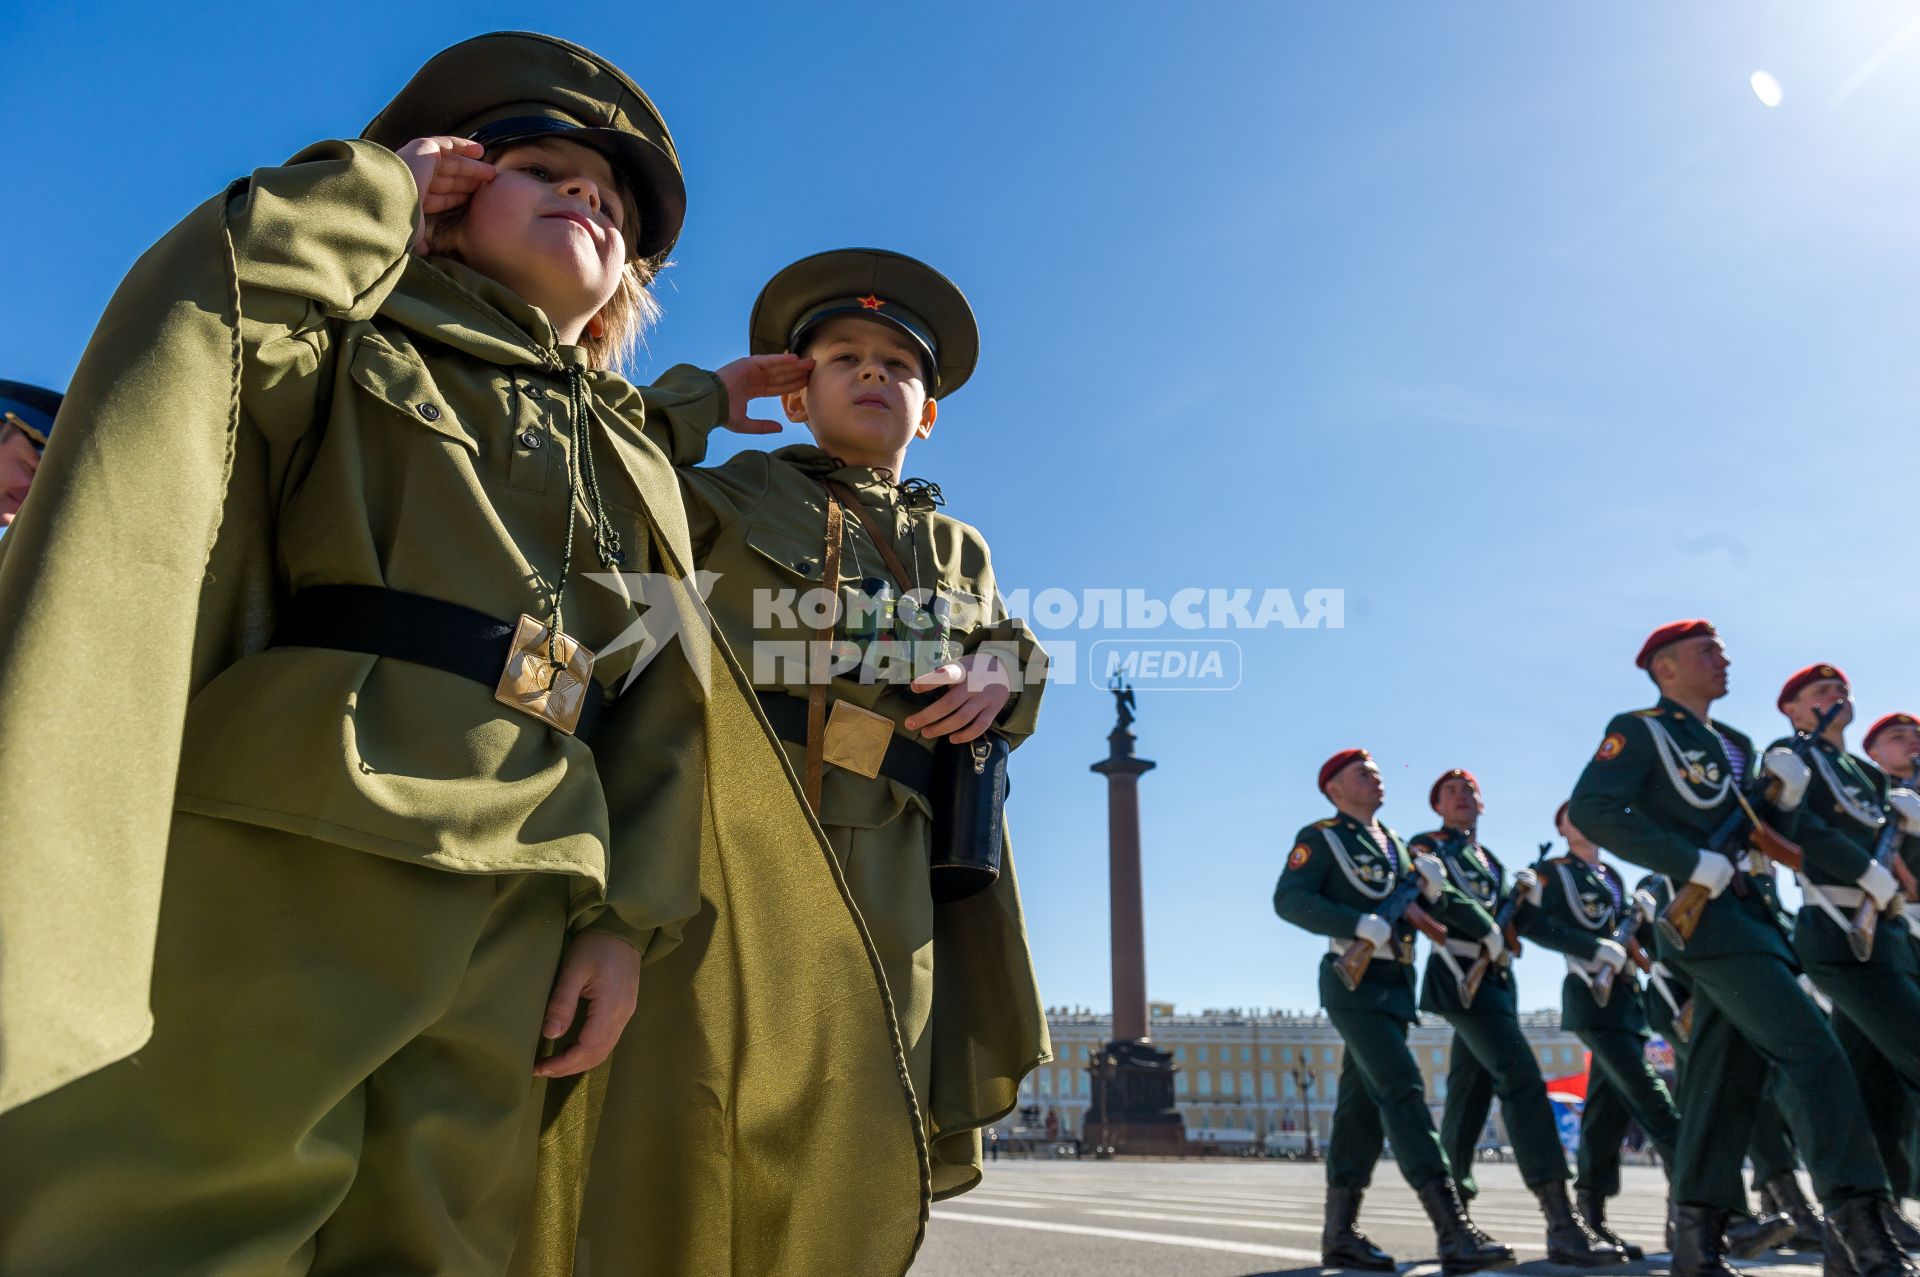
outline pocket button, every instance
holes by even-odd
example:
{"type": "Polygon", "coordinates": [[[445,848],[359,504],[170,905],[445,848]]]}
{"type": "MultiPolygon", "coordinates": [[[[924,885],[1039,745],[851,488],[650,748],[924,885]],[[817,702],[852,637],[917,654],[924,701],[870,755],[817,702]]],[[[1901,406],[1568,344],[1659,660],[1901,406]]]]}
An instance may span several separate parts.
{"type": "Polygon", "coordinates": [[[424,402],[418,405],[418,411],[421,417],[430,422],[437,421],[441,415],[439,408],[431,402],[424,402]]]}

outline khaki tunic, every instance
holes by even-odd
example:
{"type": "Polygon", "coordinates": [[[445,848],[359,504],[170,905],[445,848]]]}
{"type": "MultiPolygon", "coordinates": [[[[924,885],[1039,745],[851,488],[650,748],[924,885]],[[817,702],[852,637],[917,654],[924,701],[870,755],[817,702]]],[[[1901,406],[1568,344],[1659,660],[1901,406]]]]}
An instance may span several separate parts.
{"type": "MultiPolygon", "coordinates": [[[[882,986],[830,852],[785,800],[716,803],[715,792],[774,792],[791,781],[724,652],[709,643],[683,576],[692,558],[672,472],[640,431],[639,392],[559,344],[542,314],[470,270],[410,254],[418,202],[405,164],[373,144],[333,141],[255,175],[191,215],[133,268],[88,348],[31,499],[0,552],[0,827],[8,830],[0,887],[0,1110],[22,1104],[134,1051],[147,1039],[155,931],[175,814],[460,874],[545,875],[565,885],[564,925],[608,930],[637,945],[647,963],[627,1047],[589,1077],[552,1088],[523,1268],[573,1272],[576,1210],[602,1105],[625,1103],[647,1121],[648,1154],[591,1161],[594,1180],[631,1183],[650,1265],[684,1272],[902,1272],[924,1221],[926,1163],[882,986]],[[505,616],[546,614],[567,526],[566,455],[580,429],[567,406],[578,390],[594,418],[601,487],[634,571],[654,568],[671,579],[647,604],[678,616],[685,641],[662,650],[603,716],[593,747],[495,703],[490,688],[429,667],[328,650],[265,648],[280,601],[313,583],[384,584],[505,616]],[[880,1225],[856,1240],[825,1226],[856,1206],[880,1225]],[[753,875],[727,869],[732,847],[750,853],[753,875]]],[[[617,681],[635,659],[615,641],[636,613],[616,587],[588,582],[593,540],[579,523],[565,627],[604,656],[597,675],[617,681]]],[[[293,920],[289,950],[342,944],[323,922],[293,920]]],[[[26,1159],[55,1179],[62,1157],[46,1149],[26,1159]]],[[[552,975],[551,959],[526,965],[535,993],[552,975]]]]}
{"type": "MultiPolygon", "coordinates": [[[[963,1193],[980,1180],[980,1130],[1015,1107],[1020,1079],[1051,1055],[1010,854],[997,886],[970,899],[935,907],[929,891],[932,810],[925,796],[906,785],[829,765],[824,772],[820,821],[837,855],[883,968],[934,1152],[934,1197],[963,1193]]],[[[646,390],[652,430],[679,467],[696,559],[713,577],[708,603],[718,627],[758,690],[806,696],[805,664],[780,649],[814,640],[816,632],[804,608],[755,610],[788,593],[797,601],[824,583],[825,479],[850,487],[873,515],[918,586],[956,600],[951,638],[964,652],[992,651],[1026,679],[996,726],[1016,746],[1033,732],[1044,687],[1045,655],[1024,622],[1006,617],[984,536],[871,468],[844,466],[811,444],[742,453],[715,467],[701,467],[709,431],[727,417],[725,401],[663,411],[655,396],[672,387],[676,403],[715,384],[711,375],[682,366],[646,390]]],[[[898,682],[847,675],[832,680],[828,704],[843,699],[893,719],[900,736],[931,750],[934,743],[897,726],[927,703],[898,682]]],[[[892,578],[884,558],[849,510],[840,567],[842,585],[864,577],[892,578]]],[[[783,741],[795,773],[804,771],[805,747],[783,741]]]]}

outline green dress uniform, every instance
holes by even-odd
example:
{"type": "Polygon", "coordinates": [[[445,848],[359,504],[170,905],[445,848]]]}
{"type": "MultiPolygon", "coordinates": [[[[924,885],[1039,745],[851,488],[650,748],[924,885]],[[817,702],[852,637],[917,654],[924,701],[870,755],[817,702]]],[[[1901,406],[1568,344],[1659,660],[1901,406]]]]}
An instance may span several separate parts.
{"type": "MultiPolygon", "coordinates": [[[[1747,1207],[1741,1167],[1769,1063],[1779,1071],[1782,1103],[1822,1198],[1830,1204],[1886,1192],[1885,1176],[1867,1128],[1864,1107],[1841,1050],[1823,1016],[1797,985],[1790,951],[1763,892],[1728,888],[1710,902],[1685,953],[1663,956],[1691,980],[1697,1006],[1679,1106],[1684,1119],[1672,1174],[1676,1202],[1736,1214],[1747,1207]]],[[[1736,807],[1735,790],[1758,760],[1749,738],[1722,724],[1703,721],[1668,697],[1652,708],[1616,715],[1574,790],[1569,815],[1575,825],[1618,855],[1683,882],[1693,873],[1711,834],[1736,807]]]]}
{"type": "MultiPolygon", "coordinates": [[[[965,1192],[981,1179],[981,1131],[1015,1108],[1021,1078],[1051,1056],[1009,845],[998,881],[975,896],[935,904],[930,887],[933,806],[923,773],[935,744],[901,725],[933,699],[905,685],[927,669],[928,644],[910,642],[906,625],[857,636],[849,628],[865,621],[846,610],[835,639],[863,659],[827,683],[828,737],[819,815],[884,972],[934,1159],[932,1190],[937,1199],[965,1192]],[[862,711],[879,726],[886,756],[877,774],[868,774],[833,752],[835,717],[862,711]]],[[[896,600],[931,591],[947,611],[946,653],[991,653],[1023,678],[993,728],[1016,747],[1033,732],[1044,688],[1045,656],[1025,622],[1005,616],[986,540],[976,528],[940,512],[937,486],[842,463],[812,444],[740,453],[718,465],[704,466],[710,433],[728,419],[726,396],[709,374],[683,367],[669,372],[649,395],[684,385],[671,410],[650,412],[650,427],[679,470],[696,560],[715,582],[707,602],[719,632],[743,663],[796,772],[805,771],[809,665],[803,654],[819,632],[804,600],[826,587],[840,594],[882,580],[896,600]],[[895,580],[866,523],[847,510],[841,529],[840,581],[824,581],[828,484],[858,499],[913,582],[895,580]]],[[[756,309],[756,348],[773,348],[760,334],[770,297],[792,280],[826,294],[845,287],[847,274],[861,271],[857,291],[935,314],[951,285],[911,260],[863,249],[804,259],[774,279],[756,309]]],[[[942,368],[943,395],[965,378],[942,368]]],[[[932,338],[948,338],[960,321],[950,316],[932,338]]]]}
{"type": "MultiPolygon", "coordinates": [[[[1886,807],[1892,782],[1877,766],[1821,739],[1806,754],[1813,773],[1795,835],[1805,854],[1800,880],[1804,901],[1793,926],[1793,943],[1808,977],[1831,1001],[1833,1026],[1860,1083],[1874,1135],[1888,1169],[1906,1170],[1904,1118],[1908,1097],[1920,1091],[1920,971],[1906,918],[1899,912],[1882,916],[1867,961],[1856,960],[1848,941],[1851,919],[1866,895],[1857,882],[1867,872],[1877,845],[1896,817],[1886,807]]],[[[1904,835],[1895,826],[1890,833],[1903,859],[1920,852],[1920,839],[1904,835]]]]}
{"type": "Polygon", "coordinates": [[[1658,1001],[1658,993],[1645,995],[1632,965],[1618,971],[1606,1006],[1598,1004],[1592,982],[1599,969],[1600,941],[1616,932],[1623,912],[1634,908],[1620,875],[1610,866],[1568,854],[1541,863],[1542,902],[1524,932],[1527,938],[1566,956],[1568,971],[1562,987],[1562,1026],[1576,1034],[1590,1054],[1587,1096],[1582,1111],[1576,1185],[1584,1209],[1590,1195],[1603,1201],[1620,1193],[1620,1147],[1630,1121],[1638,1122],[1669,1169],[1674,1162],[1680,1122],[1670,1095],[1646,1059],[1649,997],[1658,1001]]]}
{"type": "MultiPolygon", "coordinates": [[[[601,1108],[630,1068],[644,1077],[647,1161],[632,1180],[635,1217],[659,1226],[653,1260],[676,1273],[903,1272],[925,1214],[925,1161],[879,979],[826,845],[784,804],[732,796],[792,784],[724,652],[705,642],[691,585],[668,586],[651,601],[693,625],[687,640],[644,665],[616,642],[636,613],[622,593],[578,582],[566,595],[566,632],[601,653],[608,691],[589,739],[439,661],[462,616],[534,614],[562,587],[565,542],[617,536],[636,565],[681,581],[692,559],[672,468],[636,431],[638,393],[558,340],[544,314],[462,264],[412,254],[419,199],[408,167],[382,144],[325,142],[233,186],[182,221],[127,276],[82,360],[35,486],[35,515],[0,543],[0,704],[12,729],[0,743],[0,918],[7,941],[0,998],[0,1269],[10,1274],[372,1272],[574,1272],[574,1213],[601,1108]],[[645,964],[626,1048],[591,1074],[548,1085],[532,1076],[543,1009],[568,931],[598,929],[635,945],[645,964]],[[351,625],[345,605],[417,609],[435,603],[447,630],[433,637],[351,625]],[[590,453],[606,500],[582,501],[569,481],[590,453]],[[855,1215],[875,1221],[855,1240],[828,1225],[855,1215]]],[[[482,69],[460,78],[552,119],[600,101],[599,122],[645,102],[617,70],[564,42],[514,34],[456,46],[482,69]]]]}
{"type": "MultiPolygon", "coordinates": [[[[1412,855],[1394,832],[1381,825],[1388,844],[1380,847],[1360,821],[1342,813],[1300,829],[1276,889],[1273,907],[1282,920],[1330,939],[1330,952],[1322,958],[1319,979],[1320,1002],[1346,1044],[1327,1152],[1327,1179],[1332,1186],[1365,1190],[1383,1150],[1383,1137],[1389,1140],[1404,1178],[1414,1187],[1453,1173],[1426,1104],[1424,1082],[1405,1040],[1409,1026],[1416,1018],[1413,959],[1416,930],[1403,919],[1396,925],[1393,944],[1398,954],[1378,953],[1355,990],[1346,989],[1334,971],[1334,963],[1353,942],[1355,924],[1378,904],[1412,865],[1412,855]]],[[[1452,931],[1469,938],[1485,937],[1493,928],[1490,914],[1457,886],[1449,882],[1429,912],[1452,931]]]]}
{"type": "MultiPolygon", "coordinates": [[[[1519,1025],[1510,955],[1503,953],[1490,969],[1471,1005],[1462,1005],[1458,979],[1485,949],[1472,934],[1452,935],[1451,928],[1445,948],[1435,947],[1426,964],[1419,1009],[1442,1016],[1453,1028],[1447,1094],[1439,1130],[1463,1198],[1478,1193],[1473,1177],[1475,1147],[1488,1115],[1488,1099],[1498,1096],[1524,1183],[1533,1186],[1568,1179],[1564,1153],[1537,1060],[1519,1025]]],[[[1471,831],[1447,828],[1413,836],[1409,850],[1438,857],[1451,883],[1491,917],[1505,891],[1505,872],[1500,860],[1479,844],[1471,831]]],[[[1516,913],[1516,927],[1523,926],[1529,905],[1516,913]]]]}

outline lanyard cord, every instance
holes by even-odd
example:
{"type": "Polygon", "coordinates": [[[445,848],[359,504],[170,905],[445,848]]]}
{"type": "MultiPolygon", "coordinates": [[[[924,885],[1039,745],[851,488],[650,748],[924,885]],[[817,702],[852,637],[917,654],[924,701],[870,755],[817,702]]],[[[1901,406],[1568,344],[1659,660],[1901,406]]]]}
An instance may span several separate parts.
{"type": "Polygon", "coordinates": [[[569,415],[574,429],[568,456],[566,499],[566,529],[560,577],[555,590],[548,636],[548,657],[553,679],[557,679],[562,664],[556,643],[563,628],[563,601],[571,571],[575,529],[574,503],[584,488],[587,500],[597,556],[604,570],[615,571],[624,561],[621,538],[608,519],[598,481],[592,446],[593,437],[592,416],[582,371],[576,366],[567,369],[569,415]]]}

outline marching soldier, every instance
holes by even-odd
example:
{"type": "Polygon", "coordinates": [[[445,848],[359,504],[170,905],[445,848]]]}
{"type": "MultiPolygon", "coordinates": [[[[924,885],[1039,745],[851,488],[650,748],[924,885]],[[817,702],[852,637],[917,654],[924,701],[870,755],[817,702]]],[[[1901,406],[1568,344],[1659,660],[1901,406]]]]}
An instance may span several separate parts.
{"type": "MultiPolygon", "coordinates": [[[[1913,789],[1920,789],[1920,717],[1898,712],[1885,715],[1871,724],[1863,740],[1863,748],[1869,758],[1895,783],[1913,789]]],[[[1920,1104],[1909,1103],[1904,1121],[1908,1135],[1899,1156],[1888,1161],[1888,1170],[1897,1195],[1913,1198],[1920,1197],[1920,1104]]],[[[1890,1070],[1877,1067],[1876,1059],[1884,1065],[1884,1057],[1868,1056],[1858,1071],[1863,1087],[1895,1083],[1890,1070]]],[[[1920,932],[1909,926],[1909,937],[1920,952],[1920,932]]],[[[1920,862],[1909,860],[1909,869],[1920,873],[1920,862]]],[[[1883,1156],[1889,1151],[1883,1141],[1883,1156]]],[[[1897,1083],[1890,1088],[1898,1093],[1897,1083]]]]}
{"type": "Polygon", "coordinates": [[[1412,964],[1414,926],[1406,895],[1413,881],[1434,920],[1468,938],[1482,941],[1495,929],[1487,913],[1446,879],[1445,870],[1431,856],[1413,857],[1399,837],[1376,819],[1384,794],[1379,770],[1365,750],[1347,748],[1321,766],[1317,782],[1337,813],[1299,830],[1276,889],[1273,906],[1283,920],[1330,939],[1330,953],[1321,960],[1319,987],[1322,1005],[1346,1044],[1327,1159],[1328,1187],[1322,1247],[1326,1266],[1391,1272],[1396,1264],[1356,1228],[1360,1205],[1387,1136],[1407,1183],[1413,1186],[1437,1233],[1442,1270],[1450,1276],[1512,1265],[1514,1253],[1479,1230],[1469,1218],[1428,1111],[1422,1076],[1406,1044],[1407,1028],[1416,1018],[1412,964]],[[1354,979],[1354,959],[1378,953],[1354,979]]]}
{"type": "MultiPolygon", "coordinates": [[[[1799,878],[1804,899],[1793,930],[1795,947],[1810,979],[1833,1003],[1833,1028],[1854,1066],[1875,1138],[1887,1166],[1904,1169],[1907,1098],[1920,1091],[1920,970],[1906,920],[1894,903],[1899,887],[1891,859],[1920,849],[1920,796],[1895,784],[1886,772],[1846,752],[1844,734],[1853,717],[1849,683],[1837,666],[1821,663],[1797,671],[1782,687],[1777,703],[1798,732],[1811,732],[1829,706],[1841,707],[1806,753],[1812,765],[1811,782],[1796,834],[1806,861],[1799,878]]],[[[1892,1227],[1910,1249],[1920,1237],[1896,1211],[1892,1227]]]]}
{"type": "Polygon", "coordinates": [[[1623,1248],[1632,1261],[1644,1258],[1643,1250],[1619,1238],[1605,1224],[1605,1203],[1620,1192],[1620,1147],[1630,1121],[1638,1121],[1669,1170],[1674,1161],[1680,1123],[1670,1095],[1646,1060],[1647,1016],[1637,975],[1628,962],[1628,947],[1615,937],[1637,931],[1629,918],[1651,910],[1651,899],[1627,895],[1622,877],[1600,859],[1599,848],[1570,823],[1564,802],[1554,818],[1559,833],[1568,840],[1569,853],[1545,862],[1537,872],[1539,907],[1526,919],[1525,936],[1566,956],[1568,972],[1562,990],[1562,1026],[1580,1038],[1592,1057],[1577,1160],[1576,1194],[1580,1213],[1599,1237],[1623,1248]]]}
{"type": "Polygon", "coordinates": [[[1647,639],[1636,660],[1660,689],[1656,706],[1615,716],[1569,801],[1574,825],[1616,853],[1705,893],[1707,902],[1683,955],[1667,955],[1693,982],[1696,1008],[1679,1109],[1695,1114],[1682,1125],[1672,1178],[1675,1207],[1674,1277],[1729,1277],[1721,1233],[1729,1216],[1746,1208],[1741,1166],[1769,1063],[1778,1071],[1782,1102],[1828,1216],[1830,1253],[1868,1277],[1897,1277],[1914,1271],[1888,1230],[1888,1181],[1867,1127],[1865,1107],[1832,1030],[1796,982],[1790,951],[1762,894],[1746,884],[1744,848],[1724,832],[1750,803],[1764,815],[1791,818],[1808,784],[1807,766],[1786,750],[1758,760],[1749,738],[1709,717],[1710,704],[1726,693],[1729,661],[1710,622],[1693,619],[1662,626],[1647,639]],[[1757,767],[1777,786],[1777,799],[1753,804],[1746,781],[1757,767]],[[1714,1105],[1714,1121],[1701,1118],[1714,1105]]]}
{"type": "MultiPolygon", "coordinates": [[[[1452,935],[1434,945],[1423,980],[1420,1010],[1443,1016],[1455,1031],[1440,1135],[1461,1194],[1468,1201],[1478,1193],[1472,1172],[1477,1137],[1484,1125],[1492,1097],[1498,1096],[1524,1182],[1535,1195],[1546,1219],[1549,1262],[1593,1268],[1626,1261],[1625,1250],[1590,1233],[1575,1213],[1568,1194],[1565,1156],[1538,1063],[1519,1025],[1510,957],[1497,924],[1480,939],[1452,935]],[[1492,962],[1477,990],[1469,994],[1467,973],[1484,953],[1492,962]]],[[[1441,863],[1451,884],[1490,914],[1498,909],[1506,888],[1503,864],[1478,842],[1476,830],[1485,805],[1475,776],[1458,767],[1443,774],[1430,788],[1429,804],[1444,822],[1440,830],[1416,835],[1408,846],[1417,855],[1430,855],[1441,863]]],[[[1531,905],[1523,905],[1512,920],[1522,928],[1531,905]]],[[[1523,870],[1518,881],[1538,884],[1530,870],[1523,870]]]]}

